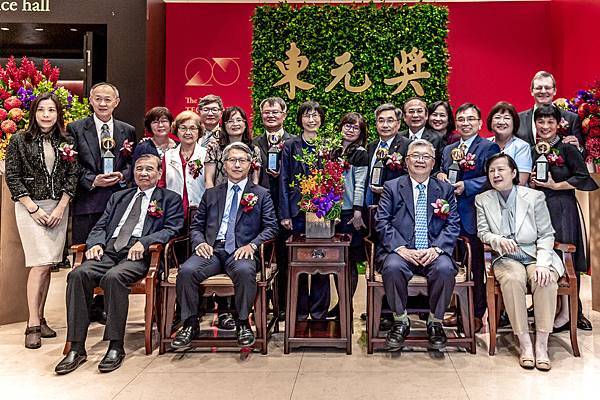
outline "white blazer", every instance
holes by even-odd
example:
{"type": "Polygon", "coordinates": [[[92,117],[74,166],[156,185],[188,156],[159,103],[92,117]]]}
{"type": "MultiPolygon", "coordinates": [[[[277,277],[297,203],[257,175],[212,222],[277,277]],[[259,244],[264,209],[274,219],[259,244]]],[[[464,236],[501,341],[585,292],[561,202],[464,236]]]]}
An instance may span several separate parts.
{"type": "MultiPolygon", "coordinates": [[[[205,177],[204,168],[202,168],[198,177],[194,179],[190,172],[189,168],[185,165],[185,171],[183,171],[180,155],[180,146],[166,151],[164,156],[166,169],[166,188],[175,191],[183,197],[183,175],[185,172],[186,180],[186,184],[188,199],[190,206],[199,204],[205,189],[205,177]]],[[[204,164],[206,153],[206,148],[197,143],[190,161],[199,160],[204,164]]]]}
{"type": "MultiPolygon", "coordinates": [[[[536,259],[536,264],[545,267],[552,267],[561,277],[565,270],[562,261],[553,249],[554,245],[554,230],[552,226],[549,211],[546,204],[544,192],[517,185],[515,223],[515,240],[520,246],[524,252],[536,259]]],[[[489,244],[498,255],[503,253],[499,243],[502,237],[500,228],[501,222],[501,208],[496,190],[491,189],[476,196],[475,203],[477,210],[477,219],[478,237],[485,243],[489,244]]]]}

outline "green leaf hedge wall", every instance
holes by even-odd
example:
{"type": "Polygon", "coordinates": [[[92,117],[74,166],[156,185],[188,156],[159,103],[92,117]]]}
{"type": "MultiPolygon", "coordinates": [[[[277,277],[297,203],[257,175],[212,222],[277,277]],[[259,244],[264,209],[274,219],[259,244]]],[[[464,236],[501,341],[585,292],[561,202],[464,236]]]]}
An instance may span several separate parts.
{"type": "MultiPolygon", "coordinates": [[[[394,69],[394,57],[401,59],[401,49],[410,52],[413,47],[423,50],[427,62],[423,64],[422,70],[430,72],[431,78],[418,80],[425,93],[424,97],[429,102],[448,99],[447,86],[448,65],[447,38],[448,8],[426,4],[408,5],[310,5],[294,6],[284,3],[277,6],[258,6],[253,17],[252,68],[251,74],[254,121],[260,121],[259,105],[261,100],[270,96],[281,96],[288,104],[288,115],[285,125],[286,130],[298,134],[300,130],[295,123],[297,110],[302,101],[313,100],[318,102],[325,108],[327,129],[331,131],[345,113],[352,111],[360,112],[367,119],[370,138],[376,137],[373,112],[380,103],[391,102],[399,106],[408,98],[416,94],[410,83],[401,93],[391,96],[396,87],[384,84],[383,79],[398,76],[394,69]],[[276,65],[275,61],[285,61],[292,42],[296,43],[302,55],[308,57],[309,65],[299,76],[300,80],[316,85],[313,89],[306,91],[296,89],[296,99],[290,100],[285,90],[289,85],[271,87],[283,77],[276,65]],[[373,83],[371,87],[362,93],[351,93],[346,90],[342,80],[330,93],[324,90],[332,80],[331,69],[338,67],[334,59],[348,50],[352,55],[351,85],[358,86],[362,84],[366,72],[373,83]]],[[[257,129],[254,134],[262,134],[261,129],[257,129]]]]}

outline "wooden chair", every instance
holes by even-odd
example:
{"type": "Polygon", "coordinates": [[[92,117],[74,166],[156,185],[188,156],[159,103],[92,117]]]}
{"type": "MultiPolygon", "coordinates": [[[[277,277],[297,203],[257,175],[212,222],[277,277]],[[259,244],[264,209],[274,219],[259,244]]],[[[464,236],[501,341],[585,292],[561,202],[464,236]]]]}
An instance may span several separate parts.
{"type": "MultiPolygon", "coordinates": [[[[458,241],[462,244],[463,249],[462,254],[457,247],[453,256],[459,271],[456,277],[456,282],[454,290],[460,311],[458,326],[462,334],[458,330],[455,337],[449,335],[447,345],[467,348],[472,354],[476,354],[476,349],[474,329],[474,310],[473,289],[474,285],[471,273],[471,250],[469,240],[465,237],[459,237],[458,241]]],[[[375,244],[378,240],[374,228],[374,217],[377,207],[372,205],[369,209],[369,235],[365,240],[367,248],[367,269],[366,273],[367,285],[367,354],[372,354],[375,348],[383,348],[385,341],[385,337],[380,335],[379,329],[381,314],[382,300],[385,294],[382,275],[375,269],[375,244]]],[[[409,295],[427,294],[427,281],[425,277],[414,275],[409,284],[409,295]]],[[[405,340],[405,346],[412,346],[427,347],[429,344],[427,336],[416,336],[411,333],[405,340]]],[[[421,309],[407,309],[408,313],[430,311],[421,309]]]]}
{"type": "MultiPolygon", "coordinates": [[[[277,267],[274,261],[275,256],[274,239],[262,244],[259,248],[259,256],[258,260],[260,269],[257,273],[257,294],[255,300],[253,313],[256,327],[256,341],[254,347],[261,349],[262,354],[267,354],[268,348],[268,341],[272,334],[279,331],[279,303],[277,287],[277,267]],[[271,295],[273,307],[268,309],[269,291],[271,295]],[[272,318],[268,321],[268,314],[272,313],[272,318]]],[[[176,298],[176,281],[181,259],[188,259],[192,251],[189,235],[185,235],[171,240],[165,247],[165,259],[166,271],[160,282],[160,311],[161,318],[159,324],[160,339],[159,354],[165,354],[166,346],[173,341],[177,327],[173,326],[176,298]],[[184,254],[177,254],[176,248],[183,249],[184,254]]],[[[207,279],[200,284],[200,292],[202,297],[209,297],[215,296],[225,297],[234,295],[234,284],[226,274],[220,274],[207,279]]],[[[237,337],[202,336],[191,341],[191,347],[238,347],[237,337]]],[[[191,210],[189,222],[195,210],[191,210]]]]}
{"type": "MultiPolygon", "coordinates": [[[[152,332],[153,322],[160,320],[157,314],[156,301],[156,290],[158,282],[158,271],[162,257],[163,245],[159,244],[152,244],[148,250],[150,258],[150,266],[146,276],[137,282],[130,286],[131,294],[141,294],[145,295],[145,349],[146,355],[152,354],[152,332]]],[[[71,246],[71,251],[74,255],[73,269],[78,267],[84,262],[86,247],[84,243],[71,246]]],[[[66,342],[63,352],[65,354],[70,351],[70,342],[66,342]]],[[[99,287],[94,289],[94,294],[103,294],[103,290],[99,287]]]]}
{"type": "MultiPolygon", "coordinates": [[[[576,277],[572,259],[572,254],[576,249],[574,245],[555,242],[554,249],[562,251],[566,275],[559,278],[557,296],[565,295],[569,296],[570,323],[570,337],[573,354],[576,358],[580,356],[580,352],[577,340],[577,319],[578,299],[576,277]]],[[[495,355],[497,339],[497,329],[501,312],[503,308],[503,302],[502,293],[498,282],[495,277],[491,267],[493,252],[490,245],[484,244],[486,271],[486,286],[488,313],[490,341],[489,348],[489,356],[495,355]]],[[[528,286],[528,294],[531,294],[529,284],[528,286]]]]}

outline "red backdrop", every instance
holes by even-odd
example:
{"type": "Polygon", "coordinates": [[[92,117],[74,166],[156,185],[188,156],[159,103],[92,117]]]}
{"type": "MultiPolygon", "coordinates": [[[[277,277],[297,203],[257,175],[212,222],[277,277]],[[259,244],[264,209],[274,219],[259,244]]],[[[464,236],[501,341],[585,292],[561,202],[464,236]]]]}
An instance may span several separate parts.
{"type": "MultiPolygon", "coordinates": [[[[600,38],[591,34],[600,16],[600,0],[554,0],[550,1],[479,3],[449,3],[449,34],[448,43],[450,62],[449,94],[453,106],[469,101],[479,105],[484,114],[499,100],[511,101],[519,110],[529,108],[532,102],[529,90],[531,78],[536,71],[544,69],[554,73],[558,81],[559,96],[572,96],[578,88],[595,79],[600,79],[600,57],[597,52],[600,38]]],[[[249,74],[251,67],[251,51],[252,29],[250,19],[256,4],[218,4],[166,3],[166,30],[165,103],[175,114],[187,107],[194,108],[197,98],[209,93],[219,94],[226,105],[238,105],[249,111],[251,107],[249,74]]]]}

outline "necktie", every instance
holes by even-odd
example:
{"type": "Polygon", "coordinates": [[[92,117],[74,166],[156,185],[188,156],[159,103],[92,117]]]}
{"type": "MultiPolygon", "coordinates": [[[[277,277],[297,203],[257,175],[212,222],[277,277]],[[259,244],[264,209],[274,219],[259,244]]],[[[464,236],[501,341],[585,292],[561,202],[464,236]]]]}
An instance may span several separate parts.
{"type": "Polygon", "coordinates": [[[410,134],[410,138],[409,139],[410,141],[414,141],[416,139],[416,135],[412,134],[410,134]]]}
{"type": "Polygon", "coordinates": [[[119,232],[114,244],[114,248],[117,252],[123,249],[128,243],[132,235],[133,231],[139,220],[141,213],[141,206],[142,200],[145,195],[145,192],[140,192],[137,196],[128,216],[125,221],[119,232]]]}
{"type": "Polygon", "coordinates": [[[101,128],[101,139],[106,137],[110,137],[110,133],[109,128],[107,124],[103,124],[101,128]]]}
{"type": "Polygon", "coordinates": [[[234,192],[231,204],[228,215],[228,222],[227,229],[225,237],[225,251],[230,254],[234,252],[236,247],[235,234],[235,225],[238,207],[238,192],[241,188],[237,185],[233,185],[232,189],[234,192]]]}
{"type": "Polygon", "coordinates": [[[465,155],[467,154],[467,150],[468,150],[466,143],[465,144],[464,142],[459,145],[459,148],[463,153],[465,155]]]}
{"type": "Polygon", "coordinates": [[[419,193],[417,199],[416,211],[415,218],[415,248],[418,250],[429,248],[428,241],[427,214],[427,205],[425,189],[425,185],[420,182],[417,186],[419,193]]]}
{"type": "MultiPolygon", "coordinates": [[[[370,185],[367,185],[366,198],[366,205],[369,206],[374,204],[374,195],[371,189],[370,190],[370,185]]],[[[388,147],[388,143],[386,142],[380,141],[379,145],[375,153],[371,166],[371,172],[372,170],[374,165],[377,161],[377,154],[379,149],[387,149],[388,147]]],[[[370,181],[370,176],[369,178],[369,183],[370,181]]]]}

